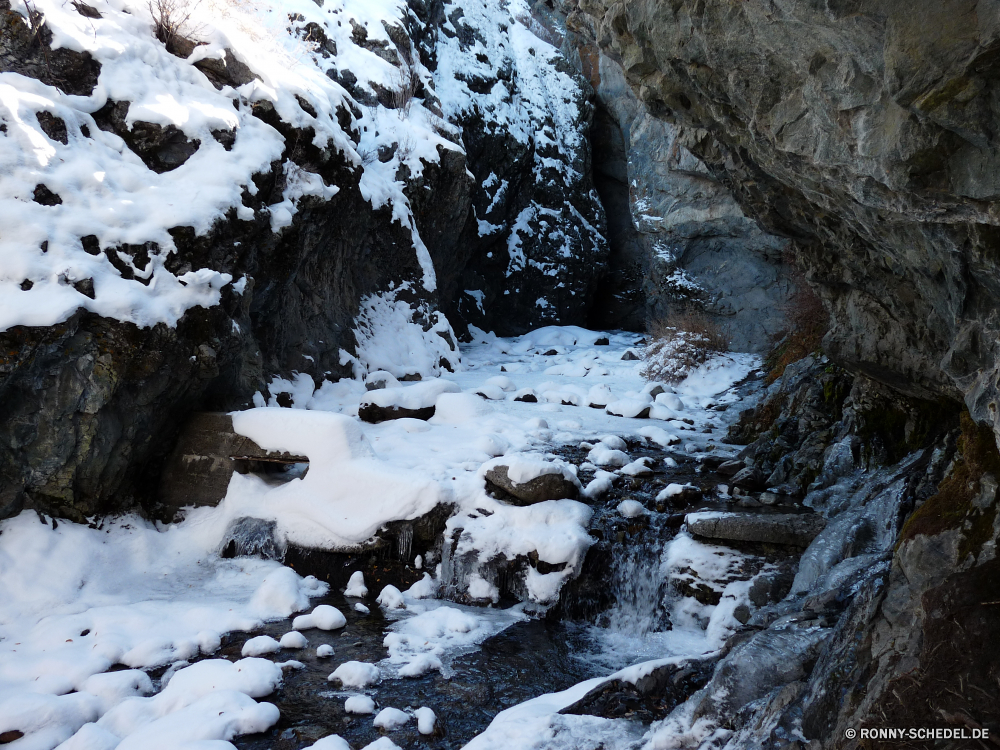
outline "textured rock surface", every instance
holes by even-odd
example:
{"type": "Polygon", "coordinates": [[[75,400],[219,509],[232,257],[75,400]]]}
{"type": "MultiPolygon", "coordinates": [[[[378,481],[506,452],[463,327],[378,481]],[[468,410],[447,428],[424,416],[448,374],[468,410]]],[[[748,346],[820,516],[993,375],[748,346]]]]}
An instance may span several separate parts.
{"type": "MultiPolygon", "coordinates": [[[[365,310],[405,303],[434,352],[430,375],[452,367],[458,356],[450,326],[438,309],[456,309],[471,302],[463,274],[489,279],[493,319],[475,318],[480,325],[511,333],[549,322],[583,322],[607,253],[603,233],[603,211],[591,186],[587,133],[591,112],[586,85],[538,40],[537,58],[526,52],[493,71],[521,104],[531,103],[530,118],[518,123],[532,138],[514,138],[504,117],[481,106],[451,112],[458,128],[437,120],[436,133],[458,144],[464,131],[467,150],[438,148],[438,160],[417,174],[401,163],[391,178],[401,184],[416,228],[439,275],[436,293],[419,288],[425,269],[419,264],[413,234],[385,203],[380,205],[360,183],[368,164],[378,170],[414,145],[401,141],[355,162],[348,154],[315,145],[311,129],[293,126],[266,100],[246,108],[285,138],[284,154],[254,178],[254,191],[246,190],[240,217],[234,209],[202,235],[183,225],[169,229],[176,248],[165,261],[168,272],[178,274],[208,268],[246,283],[225,285],[218,306],[190,308],[176,327],[143,328],[81,312],[53,328],[13,327],[0,335],[0,518],[30,507],[77,520],[155,501],[159,472],[187,415],[197,410],[226,410],[248,405],[256,392],[276,398],[284,384],[267,387],[274,376],[308,376],[318,383],[364,370],[363,339],[379,326],[365,326],[365,310]],[[290,225],[273,229],[267,207],[282,203],[291,174],[317,175],[340,190],[330,199],[298,198],[290,225]],[[478,218],[500,228],[480,234],[478,218]]],[[[502,19],[470,25],[457,5],[415,2],[405,25],[389,28],[390,43],[356,32],[353,42],[396,66],[431,113],[441,109],[430,75],[415,76],[414,54],[434,68],[439,58],[458,51],[470,68],[480,42],[499,32],[502,19]]],[[[45,27],[36,35],[5,0],[0,0],[0,70],[17,72],[74,94],[88,94],[95,87],[101,66],[86,54],[50,49],[45,27]]],[[[128,101],[109,102],[93,116],[98,127],[114,134],[155,173],[181,166],[199,146],[173,129],[127,121],[128,101]]],[[[335,66],[336,56],[318,25],[290,19],[292,33],[316,42],[316,63],[351,94],[335,114],[342,130],[360,151],[362,108],[406,111],[398,95],[363,86],[335,66]]],[[[123,278],[133,279],[161,249],[153,245],[105,247],[85,236],[84,250],[105,256],[123,278]]],[[[245,64],[206,60],[198,65],[215,87],[237,86],[254,77],[245,64]]],[[[38,119],[47,136],[66,144],[65,124],[56,118],[38,119]]],[[[34,200],[55,206],[60,199],[42,186],[34,200]]],[[[94,288],[81,281],[76,289],[93,300],[94,288]]],[[[474,93],[483,81],[459,82],[474,93]]],[[[436,82],[457,85],[444,71],[436,82]]],[[[508,12],[488,6],[513,24],[508,12]]]]}
{"type": "Polygon", "coordinates": [[[731,541],[754,542],[805,547],[816,537],[826,524],[825,519],[820,515],[812,513],[804,514],[792,514],[727,513],[723,514],[694,514],[686,519],[687,525],[692,534],[703,537],[731,541]]]}
{"type": "Polygon", "coordinates": [[[560,473],[543,474],[525,482],[514,482],[508,475],[509,466],[503,465],[498,465],[489,469],[485,475],[486,480],[509,494],[517,505],[530,505],[548,500],[554,500],[578,497],[580,489],[579,483],[571,482],[560,473]]]}
{"type": "Polygon", "coordinates": [[[629,83],[652,114],[706,134],[687,146],[719,180],[730,187],[743,210],[771,232],[793,238],[796,254],[832,312],[833,324],[825,344],[837,360],[915,395],[966,399],[976,419],[998,420],[996,321],[997,171],[995,45],[1000,35],[992,6],[970,0],[860,3],[627,0],[572,3],[570,19],[623,65],[629,83]]]}
{"type": "Polygon", "coordinates": [[[557,29],[568,24],[561,48],[592,85],[598,101],[592,132],[595,184],[608,214],[609,272],[592,313],[591,322],[595,327],[622,327],[644,331],[647,319],[661,319],[693,305],[706,310],[729,334],[736,350],[766,350],[775,334],[786,326],[785,309],[791,286],[782,256],[787,240],[763,233],[743,212],[728,190],[688,148],[706,136],[703,131],[682,127],[655,117],[629,86],[617,54],[596,44],[591,28],[579,14],[564,17],[572,4],[536,2],[533,8],[536,17],[557,29]]]}
{"type": "Polygon", "coordinates": [[[605,214],[592,180],[589,132],[593,114],[592,91],[555,47],[535,35],[550,38],[547,30],[497,4],[447,3],[411,3],[414,9],[439,36],[435,48],[424,54],[427,66],[433,68],[445,115],[460,128],[469,168],[473,175],[472,206],[460,240],[468,262],[454,265],[442,292],[448,314],[460,330],[470,324],[503,335],[513,335],[556,322],[585,325],[609,252],[605,236],[605,214]]]}

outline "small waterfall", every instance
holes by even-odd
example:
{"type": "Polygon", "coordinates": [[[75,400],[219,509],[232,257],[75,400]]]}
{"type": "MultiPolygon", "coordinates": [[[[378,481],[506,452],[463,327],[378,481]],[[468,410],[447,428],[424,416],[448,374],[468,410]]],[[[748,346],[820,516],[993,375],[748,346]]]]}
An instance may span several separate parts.
{"type": "Polygon", "coordinates": [[[652,527],[645,534],[646,538],[643,542],[629,541],[614,547],[609,575],[609,584],[614,601],[613,606],[599,616],[596,625],[627,636],[640,637],[650,633],[669,629],[670,588],[662,570],[662,556],[669,539],[652,527]]]}

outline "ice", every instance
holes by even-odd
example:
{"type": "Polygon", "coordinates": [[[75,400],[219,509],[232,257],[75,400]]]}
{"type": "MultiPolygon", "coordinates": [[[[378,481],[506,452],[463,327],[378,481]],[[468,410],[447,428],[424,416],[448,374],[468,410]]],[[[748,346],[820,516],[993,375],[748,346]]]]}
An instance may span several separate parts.
{"type": "Polygon", "coordinates": [[[366,715],[374,713],[375,707],[375,703],[373,699],[366,695],[354,695],[346,699],[345,704],[345,711],[350,714],[357,714],[366,715]]]}
{"type": "Polygon", "coordinates": [[[414,717],[417,721],[418,725],[418,730],[421,734],[428,735],[434,733],[437,718],[433,710],[427,707],[419,707],[413,713],[414,717]]]}
{"type": "Polygon", "coordinates": [[[245,657],[255,657],[277,652],[281,647],[278,641],[271,637],[266,635],[262,635],[249,639],[244,645],[240,654],[245,657]]]}
{"type": "Polygon", "coordinates": [[[297,616],[293,622],[293,629],[298,630],[315,628],[328,631],[343,628],[347,623],[345,616],[333,606],[327,605],[317,605],[310,614],[297,616]]]}
{"type": "Polygon", "coordinates": [[[367,596],[368,590],[365,584],[363,572],[356,571],[350,576],[347,587],[344,592],[345,597],[363,598],[367,596]]]}
{"type": "Polygon", "coordinates": [[[375,717],[373,721],[373,726],[388,731],[393,731],[400,728],[409,722],[411,716],[405,712],[393,707],[388,707],[381,710],[375,717]]]}
{"type": "Polygon", "coordinates": [[[364,688],[379,681],[380,677],[380,670],[373,664],[356,661],[349,661],[340,665],[328,677],[329,681],[339,680],[344,687],[364,688]]]}
{"type": "Polygon", "coordinates": [[[308,647],[308,641],[304,635],[297,631],[293,630],[283,635],[279,642],[280,647],[284,649],[302,649],[308,647]]]}

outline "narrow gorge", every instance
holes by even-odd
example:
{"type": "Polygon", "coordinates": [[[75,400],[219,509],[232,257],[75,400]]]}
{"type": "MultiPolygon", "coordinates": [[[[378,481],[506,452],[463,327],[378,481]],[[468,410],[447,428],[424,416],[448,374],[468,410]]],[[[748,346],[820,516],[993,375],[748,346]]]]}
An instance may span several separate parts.
{"type": "Polygon", "coordinates": [[[0,744],[15,750],[209,749],[280,750],[800,750],[993,747],[1000,743],[1000,513],[1000,270],[1000,109],[994,65],[1000,45],[1000,5],[982,0],[236,0],[0,0],[0,744]]]}

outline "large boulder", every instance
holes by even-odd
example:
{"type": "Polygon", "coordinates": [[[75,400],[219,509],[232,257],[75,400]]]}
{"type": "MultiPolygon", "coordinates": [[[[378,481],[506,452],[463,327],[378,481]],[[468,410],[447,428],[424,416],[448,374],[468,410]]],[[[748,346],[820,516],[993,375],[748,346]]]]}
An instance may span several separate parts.
{"type": "Polygon", "coordinates": [[[494,459],[487,463],[481,471],[485,479],[508,494],[515,505],[530,505],[548,500],[573,499],[578,497],[582,487],[580,482],[566,463],[559,461],[549,461],[521,456],[494,459]]]}

